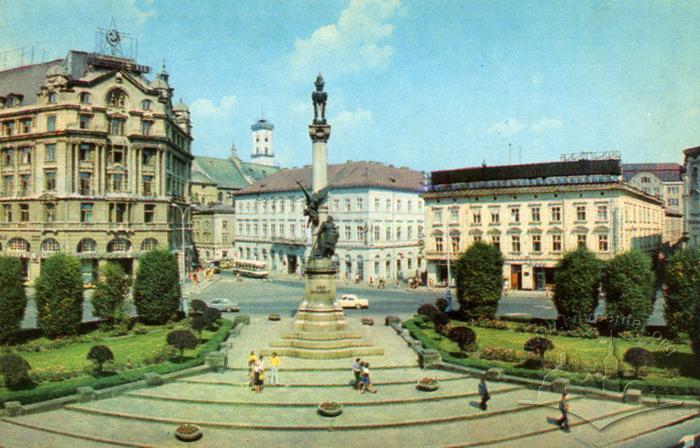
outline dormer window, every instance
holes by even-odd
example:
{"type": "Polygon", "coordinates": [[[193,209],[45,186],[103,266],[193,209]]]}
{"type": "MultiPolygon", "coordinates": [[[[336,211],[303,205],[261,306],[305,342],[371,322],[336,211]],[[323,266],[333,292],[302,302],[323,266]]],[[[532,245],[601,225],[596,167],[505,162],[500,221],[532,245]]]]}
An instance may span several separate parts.
{"type": "Polygon", "coordinates": [[[57,102],[57,94],[54,92],[50,92],[47,97],[47,100],[48,104],[56,104],[57,102]]]}
{"type": "Polygon", "coordinates": [[[81,104],[90,104],[91,100],[91,98],[90,93],[86,92],[81,92],[79,98],[81,104]]]}
{"type": "Polygon", "coordinates": [[[141,109],[145,111],[150,111],[151,109],[151,104],[152,104],[150,100],[146,99],[141,102],[141,109]]]}

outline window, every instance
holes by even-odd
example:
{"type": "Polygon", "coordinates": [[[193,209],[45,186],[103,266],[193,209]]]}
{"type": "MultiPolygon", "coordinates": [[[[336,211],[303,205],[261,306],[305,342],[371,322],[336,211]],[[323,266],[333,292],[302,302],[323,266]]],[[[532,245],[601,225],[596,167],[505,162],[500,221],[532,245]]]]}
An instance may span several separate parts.
{"type": "Polygon", "coordinates": [[[7,121],[3,123],[3,132],[5,136],[12,136],[14,133],[14,129],[15,123],[12,121],[7,121]]]}
{"type": "Polygon", "coordinates": [[[292,223],[289,227],[290,236],[291,238],[295,238],[296,236],[296,229],[297,231],[296,225],[292,223]]]}
{"type": "Polygon", "coordinates": [[[29,220],[29,204],[21,204],[19,205],[20,209],[20,221],[23,222],[28,222],[29,220]]]}
{"type": "Polygon", "coordinates": [[[460,252],[460,237],[458,234],[454,234],[450,236],[451,244],[451,249],[452,253],[457,254],[460,252]]]}
{"type": "Polygon", "coordinates": [[[436,251],[438,252],[442,252],[444,251],[443,242],[443,237],[441,236],[436,236],[435,239],[435,243],[436,251]]]}
{"type": "Polygon", "coordinates": [[[86,92],[81,92],[79,96],[79,100],[81,104],[89,104],[91,100],[90,93],[86,92]]]}
{"type": "Polygon", "coordinates": [[[552,222],[561,222],[561,207],[557,206],[553,207],[551,207],[551,218],[552,222]]]}
{"type": "Polygon", "coordinates": [[[540,208],[538,207],[534,207],[532,208],[531,209],[531,217],[533,222],[540,222],[540,208]]]}
{"type": "Polygon", "coordinates": [[[56,116],[54,115],[50,115],[48,116],[47,117],[47,132],[51,132],[56,130],[56,116]]]}
{"type": "Polygon", "coordinates": [[[90,144],[86,144],[84,143],[79,145],[79,161],[83,162],[92,160],[92,148],[90,144]]]}
{"type": "Polygon", "coordinates": [[[450,207],[450,222],[455,223],[459,222],[459,208],[457,207],[450,207]]]}
{"type": "Polygon", "coordinates": [[[650,179],[648,176],[642,176],[641,179],[641,183],[650,183],[651,180],[650,179]]]}
{"type": "Polygon", "coordinates": [[[141,101],[141,109],[145,111],[147,111],[151,110],[151,101],[147,99],[141,101]]]}
{"type": "Polygon", "coordinates": [[[45,161],[48,162],[55,162],[56,158],[56,144],[48,144],[46,145],[45,146],[45,161]]]}
{"type": "Polygon", "coordinates": [[[481,224],[481,214],[480,210],[474,210],[472,216],[474,225],[475,224],[481,224]]]}
{"type": "Polygon", "coordinates": [[[498,224],[500,221],[500,215],[498,210],[496,209],[492,210],[491,211],[491,223],[494,224],[498,224]]]}
{"type": "Polygon", "coordinates": [[[27,134],[32,132],[32,119],[24,119],[21,121],[22,133],[27,134]]]}
{"type": "Polygon", "coordinates": [[[79,128],[82,129],[89,129],[90,125],[90,118],[92,118],[88,115],[82,114],[79,117],[79,128]]]}
{"type": "Polygon", "coordinates": [[[55,191],[56,189],[56,170],[50,169],[52,170],[45,170],[44,174],[45,186],[45,190],[48,191],[55,191]]]}
{"type": "Polygon", "coordinates": [[[385,235],[386,237],[386,241],[391,241],[392,237],[392,234],[391,227],[389,227],[387,226],[385,235]]]}
{"type": "Polygon", "coordinates": [[[79,179],[79,194],[84,195],[91,195],[92,193],[91,185],[92,173],[88,172],[80,172],[79,179]]]}
{"type": "Polygon", "coordinates": [[[9,241],[7,246],[9,251],[18,252],[27,252],[30,250],[30,246],[28,242],[24,239],[20,238],[14,238],[9,241]]]}
{"type": "Polygon", "coordinates": [[[107,102],[108,106],[113,107],[124,107],[126,95],[123,91],[115,89],[109,92],[107,96],[107,102]]]}
{"type": "Polygon", "coordinates": [[[147,223],[151,223],[154,221],[155,211],[155,205],[153,204],[145,204],[144,207],[144,222],[147,223]]]}
{"type": "Polygon", "coordinates": [[[57,94],[54,92],[49,92],[47,98],[47,102],[50,104],[56,104],[57,102],[57,94]]]}
{"type": "Polygon", "coordinates": [[[2,190],[3,196],[9,196],[13,195],[14,191],[14,176],[12,175],[4,175],[3,178],[2,190]]]}
{"type": "Polygon", "coordinates": [[[12,204],[3,204],[3,218],[6,223],[11,223],[13,220],[12,204]]]}
{"type": "Polygon", "coordinates": [[[492,245],[500,250],[500,237],[499,235],[495,235],[491,237],[491,241],[492,245]]]}
{"type": "Polygon", "coordinates": [[[402,210],[402,201],[399,199],[397,199],[396,202],[396,210],[397,212],[401,212],[402,210]]]}
{"type": "Polygon", "coordinates": [[[120,118],[111,118],[110,123],[110,134],[113,135],[123,135],[124,133],[124,128],[125,120],[120,118]]]}
{"type": "Polygon", "coordinates": [[[125,159],[125,150],[123,147],[119,146],[112,146],[110,150],[110,154],[111,162],[117,164],[123,164],[125,159]]]}
{"type": "Polygon", "coordinates": [[[417,235],[419,239],[422,239],[424,235],[423,230],[423,226],[421,225],[419,225],[417,231],[417,235]]]}
{"type": "Polygon", "coordinates": [[[126,185],[126,175],[122,173],[113,173],[111,176],[111,192],[122,192],[126,185]]]}
{"type": "Polygon", "coordinates": [[[29,164],[31,163],[32,155],[31,147],[23,147],[19,149],[20,153],[20,163],[25,164],[29,164]]]}
{"type": "Polygon", "coordinates": [[[586,219],[586,207],[585,205],[581,205],[576,207],[576,217],[577,221],[585,221],[586,219]]]}
{"type": "Polygon", "coordinates": [[[515,207],[513,208],[511,208],[511,221],[512,223],[516,223],[520,222],[520,209],[515,207]]]}
{"type": "MultiPolygon", "coordinates": [[[[142,241],[141,246],[141,250],[142,252],[146,251],[150,251],[156,249],[158,245],[158,240],[154,238],[147,238],[142,241]]],[[[226,258],[226,251],[223,251],[222,256],[226,258]]]]}
{"type": "Polygon", "coordinates": [[[127,240],[123,238],[118,238],[109,242],[107,248],[107,252],[128,252],[131,248],[131,243],[127,240]]]}
{"type": "Polygon", "coordinates": [[[555,252],[561,252],[562,250],[562,236],[558,234],[554,234],[553,236],[552,234],[552,251],[555,252]]]}
{"type": "Polygon", "coordinates": [[[599,205],[597,208],[597,220],[600,221],[606,221],[608,220],[608,216],[607,207],[606,205],[599,205]]]}
{"type": "Polygon", "coordinates": [[[142,194],[145,196],[152,196],[153,194],[153,176],[149,175],[144,175],[143,177],[142,190],[142,194]]]}
{"type": "Polygon", "coordinates": [[[364,241],[365,237],[365,231],[364,226],[360,225],[358,226],[356,226],[356,230],[357,238],[359,241],[364,241]]]}
{"type": "Polygon", "coordinates": [[[127,212],[126,214],[127,208],[127,203],[110,203],[110,212],[109,214],[110,222],[115,223],[122,223],[126,222],[127,212]]]}
{"type": "Polygon", "coordinates": [[[601,252],[607,252],[608,250],[608,235],[606,234],[599,234],[598,237],[598,250],[601,252]]]}
{"type": "Polygon", "coordinates": [[[532,251],[535,252],[541,252],[542,250],[541,239],[541,235],[532,235],[532,251]]]}
{"type": "Polygon", "coordinates": [[[392,201],[389,197],[389,199],[386,199],[386,205],[385,210],[387,211],[391,211],[392,209],[392,201]]]}
{"type": "Polygon", "coordinates": [[[44,205],[44,209],[45,221],[48,222],[54,222],[55,220],[55,204],[53,203],[47,203],[44,205]]]}
{"type": "Polygon", "coordinates": [[[401,226],[397,226],[396,229],[396,240],[399,241],[401,240],[402,235],[402,228],[401,226]]]}
{"type": "Polygon", "coordinates": [[[518,235],[512,235],[511,238],[511,251],[514,252],[520,252],[521,248],[520,243],[520,236],[518,235]]]}
{"type": "Polygon", "coordinates": [[[474,235],[473,238],[473,242],[476,243],[481,242],[482,240],[482,236],[478,235],[474,235]]]}
{"type": "Polygon", "coordinates": [[[439,208],[433,208],[433,223],[436,224],[441,224],[442,218],[442,210],[439,208]]]}
{"type": "Polygon", "coordinates": [[[374,241],[379,241],[381,237],[381,227],[379,226],[374,226],[374,241]]]}
{"type": "Polygon", "coordinates": [[[374,201],[374,207],[375,211],[379,211],[381,206],[381,203],[380,198],[375,198],[374,201]]]}
{"type": "Polygon", "coordinates": [[[345,198],[344,205],[345,203],[345,211],[351,211],[351,199],[349,198],[345,198]]]}
{"type": "Polygon", "coordinates": [[[359,211],[363,211],[363,198],[358,198],[360,197],[356,198],[356,210],[359,211]]]}
{"type": "Polygon", "coordinates": [[[345,226],[345,239],[347,240],[351,240],[352,238],[352,230],[351,226],[347,225],[349,226],[345,226]]]}
{"type": "Polygon", "coordinates": [[[23,194],[27,194],[30,192],[31,186],[31,176],[28,174],[23,174],[21,175],[20,176],[20,193],[23,194]]]}
{"type": "Polygon", "coordinates": [[[154,163],[155,158],[154,155],[155,155],[153,150],[151,149],[144,149],[142,152],[142,164],[145,166],[152,166],[154,163]]]}
{"type": "Polygon", "coordinates": [[[577,237],[577,247],[580,248],[585,248],[587,244],[586,245],[587,241],[586,236],[585,234],[578,234],[577,237]]]}
{"type": "Polygon", "coordinates": [[[152,122],[148,120],[142,120],[141,123],[141,134],[145,136],[149,136],[151,132],[151,130],[152,122]]]}

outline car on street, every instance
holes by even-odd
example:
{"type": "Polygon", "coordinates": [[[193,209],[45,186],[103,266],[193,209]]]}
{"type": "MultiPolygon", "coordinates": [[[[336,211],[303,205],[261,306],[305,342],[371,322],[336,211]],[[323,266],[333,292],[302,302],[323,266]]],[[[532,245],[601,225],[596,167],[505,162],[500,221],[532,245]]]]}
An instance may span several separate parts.
{"type": "Polygon", "coordinates": [[[353,294],[345,294],[337,299],[337,303],[343,308],[356,308],[354,309],[368,308],[369,304],[367,299],[362,299],[353,294]]]}
{"type": "Polygon", "coordinates": [[[212,308],[216,309],[222,312],[239,312],[239,304],[230,302],[227,298],[216,298],[209,301],[208,306],[212,308]]]}

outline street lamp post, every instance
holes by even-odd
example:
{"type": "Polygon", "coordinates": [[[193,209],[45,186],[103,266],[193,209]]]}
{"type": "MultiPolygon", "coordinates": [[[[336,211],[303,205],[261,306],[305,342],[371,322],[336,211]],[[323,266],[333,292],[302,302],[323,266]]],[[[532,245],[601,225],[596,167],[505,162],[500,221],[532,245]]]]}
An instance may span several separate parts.
{"type": "MultiPolygon", "coordinates": [[[[180,275],[180,280],[181,288],[184,287],[185,281],[185,275],[186,265],[185,260],[186,256],[185,233],[186,228],[185,221],[185,216],[189,210],[191,216],[191,207],[185,204],[181,205],[175,203],[171,203],[170,206],[174,208],[180,212],[181,222],[181,240],[180,244],[181,254],[180,266],[181,264],[180,275]]],[[[181,300],[181,308],[184,312],[184,304],[181,300]]]]}

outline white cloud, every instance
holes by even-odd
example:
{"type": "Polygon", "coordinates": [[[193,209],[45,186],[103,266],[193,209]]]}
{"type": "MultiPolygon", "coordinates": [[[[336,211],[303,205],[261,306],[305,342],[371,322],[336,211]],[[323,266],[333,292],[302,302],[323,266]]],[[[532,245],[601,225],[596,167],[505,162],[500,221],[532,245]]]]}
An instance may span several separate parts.
{"type": "Polygon", "coordinates": [[[539,133],[554,129],[560,128],[562,126],[562,122],[558,119],[554,118],[543,118],[533,124],[530,128],[531,132],[535,133],[539,133]]]}
{"type": "Polygon", "coordinates": [[[190,105],[190,109],[193,116],[193,123],[197,118],[210,119],[220,119],[229,117],[234,110],[236,103],[236,96],[223,96],[218,105],[214,104],[210,99],[197,99],[190,105]]]}
{"type": "Polygon", "coordinates": [[[354,111],[355,112],[346,110],[342,111],[329,121],[333,128],[342,134],[358,131],[360,128],[368,126],[372,120],[372,114],[370,111],[359,108],[354,111]]]}
{"type": "Polygon", "coordinates": [[[151,0],[137,1],[139,0],[126,0],[120,12],[124,15],[132,17],[139,25],[143,25],[148,20],[156,15],[156,10],[153,8],[151,0]],[[140,7],[139,3],[144,5],[144,7],[140,7]]]}
{"type": "Polygon", "coordinates": [[[308,75],[319,71],[354,72],[366,69],[386,67],[390,62],[394,53],[394,48],[390,45],[381,43],[392,35],[394,26],[386,22],[395,15],[400,5],[400,0],[351,0],[347,8],[343,10],[337,23],[322,26],[315,30],[308,39],[296,39],[290,61],[295,75],[308,75]]]}
{"type": "Polygon", "coordinates": [[[520,122],[514,118],[509,118],[502,121],[492,124],[487,130],[488,133],[503,136],[511,136],[517,134],[525,128],[525,125],[520,122]]]}

